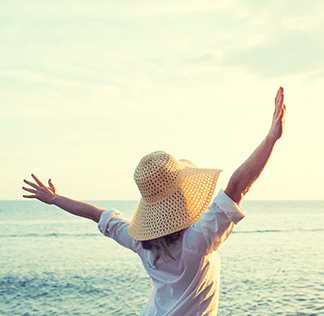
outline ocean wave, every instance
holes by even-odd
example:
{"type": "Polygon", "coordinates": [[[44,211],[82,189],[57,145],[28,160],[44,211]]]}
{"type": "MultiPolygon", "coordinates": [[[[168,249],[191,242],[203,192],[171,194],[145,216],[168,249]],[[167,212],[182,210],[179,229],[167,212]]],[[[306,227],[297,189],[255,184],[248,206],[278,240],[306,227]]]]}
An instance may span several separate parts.
{"type": "MultiPolygon", "coordinates": [[[[18,238],[25,237],[23,238],[30,237],[84,237],[101,237],[101,234],[96,232],[97,233],[32,233],[10,234],[0,234],[0,238],[18,238]]],[[[311,229],[276,229],[270,230],[272,229],[257,230],[233,231],[233,234],[248,234],[271,233],[280,233],[303,232],[317,232],[324,231],[324,228],[315,228],[311,229]]]]}
{"type": "Polygon", "coordinates": [[[47,234],[37,233],[28,233],[26,234],[0,234],[0,238],[8,238],[35,237],[93,237],[98,236],[96,237],[100,237],[102,236],[98,233],[84,233],[80,234],[70,233],[51,233],[47,234]]]}
{"type": "Polygon", "coordinates": [[[305,232],[305,231],[309,232],[313,232],[324,231],[324,228],[315,228],[311,229],[285,229],[287,230],[281,229],[277,229],[271,230],[267,229],[263,230],[258,230],[240,231],[233,231],[233,234],[241,234],[260,233],[278,233],[297,232],[305,232]]]}

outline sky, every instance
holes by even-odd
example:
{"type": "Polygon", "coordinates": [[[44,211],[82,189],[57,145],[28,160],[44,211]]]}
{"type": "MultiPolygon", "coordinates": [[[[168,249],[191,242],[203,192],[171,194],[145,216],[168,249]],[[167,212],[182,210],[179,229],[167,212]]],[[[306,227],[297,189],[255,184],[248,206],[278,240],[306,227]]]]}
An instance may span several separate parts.
{"type": "Polygon", "coordinates": [[[30,179],[33,172],[44,182],[51,178],[59,194],[82,200],[136,200],[141,198],[133,178],[133,173],[142,156],[157,150],[165,150],[178,159],[188,159],[200,167],[224,169],[215,191],[225,187],[231,175],[264,139],[270,127],[276,92],[280,85],[284,87],[287,110],[284,136],[278,141],[268,166],[245,198],[251,200],[308,200],[323,199],[324,183],[323,119],[324,115],[324,1],[280,0],[242,0],[212,1],[171,0],[157,1],[106,0],[0,1],[0,200],[22,200],[22,179],[30,179]]]}

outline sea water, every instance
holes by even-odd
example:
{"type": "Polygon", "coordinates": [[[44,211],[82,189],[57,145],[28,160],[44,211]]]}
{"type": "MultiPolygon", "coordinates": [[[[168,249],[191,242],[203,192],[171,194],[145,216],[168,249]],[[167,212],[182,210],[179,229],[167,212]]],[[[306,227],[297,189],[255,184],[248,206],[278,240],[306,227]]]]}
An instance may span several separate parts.
{"type": "MultiPolygon", "coordinates": [[[[151,282],[144,270],[138,257],[112,240],[101,235],[94,222],[71,215],[53,206],[46,205],[36,201],[0,201],[0,315],[138,315],[144,306],[151,293],[151,282]]],[[[244,201],[242,205],[247,214],[246,218],[236,226],[234,231],[227,241],[219,249],[222,263],[219,305],[218,315],[324,315],[324,201],[244,201]]],[[[112,208],[120,209],[126,218],[131,218],[137,205],[137,201],[91,201],[96,205],[107,209],[112,208]]]]}

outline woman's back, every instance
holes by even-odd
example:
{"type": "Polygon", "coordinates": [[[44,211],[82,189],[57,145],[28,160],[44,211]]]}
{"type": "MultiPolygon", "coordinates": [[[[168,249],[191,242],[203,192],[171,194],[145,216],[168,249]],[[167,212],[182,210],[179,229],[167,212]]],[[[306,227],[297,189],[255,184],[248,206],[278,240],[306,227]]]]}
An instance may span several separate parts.
{"type": "Polygon", "coordinates": [[[187,249],[188,243],[186,238],[190,233],[184,235],[175,246],[170,247],[170,251],[175,260],[169,257],[160,258],[156,268],[153,264],[156,254],[152,251],[143,251],[140,255],[145,269],[152,280],[153,290],[149,301],[140,315],[216,315],[218,299],[220,264],[218,253],[216,251],[206,255],[202,255],[198,253],[194,253],[187,249]]]}
{"type": "Polygon", "coordinates": [[[168,256],[162,256],[155,264],[156,251],[144,249],[141,242],[135,240],[129,236],[128,231],[129,223],[119,212],[113,211],[104,212],[98,224],[99,230],[105,235],[114,239],[122,245],[132,250],[140,256],[144,267],[152,280],[153,286],[151,297],[140,315],[144,316],[173,315],[217,315],[219,288],[220,260],[216,250],[223,243],[233,230],[234,224],[241,220],[245,215],[243,210],[238,206],[221,190],[209,207],[207,211],[201,215],[200,219],[189,227],[174,246],[168,247],[173,259],[168,256]]]}

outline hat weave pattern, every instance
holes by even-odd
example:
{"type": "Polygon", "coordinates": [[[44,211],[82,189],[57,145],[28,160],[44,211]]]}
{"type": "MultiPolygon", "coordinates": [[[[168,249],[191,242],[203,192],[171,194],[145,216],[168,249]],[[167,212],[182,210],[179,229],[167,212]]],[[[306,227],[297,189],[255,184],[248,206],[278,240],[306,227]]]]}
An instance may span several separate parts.
{"type": "Polygon", "coordinates": [[[186,160],[178,160],[169,154],[162,151],[157,151],[142,158],[134,173],[134,178],[142,197],[131,223],[128,232],[131,237],[137,240],[150,240],[170,234],[188,227],[199,219],[201,214],[206,210],[211,200],[221,169],[204,169],[198,168],[192,163],[186,160]]]}

